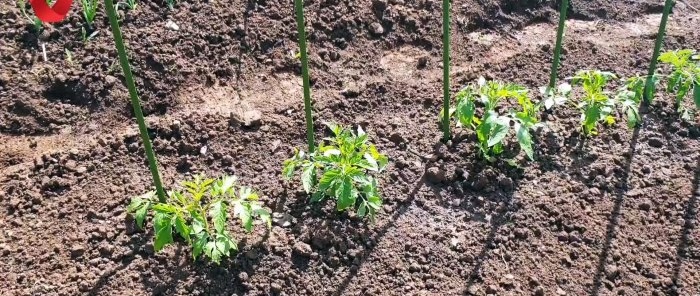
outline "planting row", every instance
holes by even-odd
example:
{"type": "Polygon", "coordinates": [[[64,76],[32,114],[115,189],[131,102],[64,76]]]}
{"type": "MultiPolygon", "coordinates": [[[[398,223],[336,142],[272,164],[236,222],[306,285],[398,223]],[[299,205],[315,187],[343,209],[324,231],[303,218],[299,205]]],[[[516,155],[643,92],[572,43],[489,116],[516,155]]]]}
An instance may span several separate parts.
{"type": "MultiPolygon", "coordinates": [[[[644,88],[644,77],[634,77],[622,80],[623,84],[617,91],[610,91],[608,86],[616,77],[613,73],[594,70],[583,70],[556,89],[541,88],[542,100],[534,102],[527,87],[479,78],[477,83],[467,86],[456,94],[456,105],[449,113],[459,126],[471,129],[476,133],[480,154],[486,160],[491,161],[504,150],[507,136],[514,134],[521,149],[529,159],[534,159],[533,139],[529,131],[541,125],[539,114],[545,110],[569,104],[581,111],[581,128],[585,136],[597,135],[600,124],[611,125],[617,122],[617,112],[626,114],[628,126],[632,128],[641,122],[639,107],[642,101],[644,88]],[[509,106],[518,106],[504,113],[509,106]]],[[[232,211],[246,231],[251,232],[255,218],[271,227],[270,213],[258,202],[258,195],[247,187],[239,187],[235,177],[226,176],[216,180],[198,177],[182,184],[183,191],[168,191],[166,201],[160,203],[154,191],[133,199],[128,209],[141,228],[149,212],[153,212],[154,244],[156,251],[173,242],[174,232],[191,246],[194,260],[203,255],[216,263],[236,249],[236,242],[227,228],[228,211],[232,211]]],[[[376,176],[384,170],[389,160],[370,143],[367,135],[360,126],[355,132],[332,123],[326,123],[334,137],[324,138],[313,152],[297,150],[293,157],[283,162],[282,177],[288,181],[299,174],[301,185],[313,203],[328,199],[335,201],[337,211],[354,210],[359,218],[367,217],[372,222],[383,205],[376,176]]],[[[675,95],[679,115],[686,117],[693,112],[683,106],[683,100],[690,91],[694,92],[695,103],[699,106],[700,63],[692,60],[692,50],[668,51],[660,56],[660,61],[672,65],[672,73],[666,77],[667,90],[675,95]]],[[[654,75],[654,81],[659,81],[660,75],[654,75]]]]}

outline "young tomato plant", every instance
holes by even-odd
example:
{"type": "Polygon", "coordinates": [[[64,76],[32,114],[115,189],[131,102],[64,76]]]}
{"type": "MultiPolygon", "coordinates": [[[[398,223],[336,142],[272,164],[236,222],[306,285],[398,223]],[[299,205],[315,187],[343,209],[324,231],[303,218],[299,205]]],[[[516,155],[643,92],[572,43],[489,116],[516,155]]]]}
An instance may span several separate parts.
{"type": "Polygon", "coordinates": [[[615,100],[611,98],[609,93],[605,89],[608,82],[616,77],[613,73],[594,70],[583,70],[578,72],[572,80],[573,85],[583,86],[583,96],[576,106],[582,111],[581,122],[583,131],[586,136],[595,135],[598,133],[598,122],[604,122],[610,125],[615,124],[615,118],[612,114],[615,106],[615,100]]]}
{"type": "Polygon", "coordinates": [[[169,244],[174,242],[173,231],[179,235],[185,242],[192,246],[192,254],[195,261],[202,254],[218,265],[223,257],[230,256],[231,252],[237,250],[236,242],[228,231],[229,208],[233,208],[233,215],[239,218],[242,225],[247,232],[251,232],[254,218],[261,220],[271,227],[270,213],[258,203],[258,195],[247,187],[238,187],[236,177],[227,176],[217,179],[207,179],[197,176],[194,180],[181,183],[185,191],[169,191],[166,203],[159,203],[154,191],[132,199],[127,211],[134,216],[138,227],[142,229],[149,212],[153,212],[153,223],[155,235],[154,244],[155,251],[159,251],[169,244]]]}
{"type": "Polygon", "coordinates": [[[667,86],[667,91],[675,94],[677,111],[684,120],[691,120],[694,116],[693,111],[689,110],[683,106],[682,102],[684,98],[688,93],[692,93],[696,107],[700,109],[700,63],[699,59],[691,49],[682,49],[684,50],[670,51],[663,53],[659,56],[659,60],[663,63],[671,65],[672,71],[668,77],[667,86]]]}
{"type": "Polygon", "coordinates": [[[325,139],[313,153],[307,153],[297,150],[294,156],[284,162],[283,173],[284,178],[288,180],[292,178],[297,171],[301,171],[301,179],[304,190],[311,195],[311,202],[318,202],[328,198],[336,200],[336,207],[338,211],[356,208],[359,217],[367,217],[374,222],[376,213],[380,209],[382,202],[379,192],[377,179],[371,174],[377,174],[383,171],[388,162],[388,158],[377,151],[376,147],[368,141],[368,136],[359,126],[356,133],[333,123],[326,123],[333,133],[335,137],[325,139]],[[316,183],[317,176],[321,179],[316,183]]]}
{"type": "MultiPolygon", "coordinates": [[[[615,96],[615,101],[620,104],[622,113],[626,113],[627,119],[628,127],[632,128],[636,126],[641,122],[641,118],[639,114],[639,105],[643,101],[646,77],[636,76],[627,79],[622,87],[615,96]]],[[[651,78],[652,86],[651,92],[653,93],[658,83],[658,77],[655,75],[651,78]]]]}
{"type": "Polygon", "coordinates": [[[504,140],[508,136],[511,126],[511,122],[521,149],[526,153],[529,159],[534,159],[532,137],[529,131],[540,125],[537,116],[539,105],[534,104],[529,97],[528,90],[524,87],[519,85],[494,81],[486,81],[482,76],[476,85],[470,85],[456,94],[456,108],[450,111],[457,120],[457,125],[471,128],[476,132],[480,151],[482,156],[489,161],[494,161],[493,156],[502,153],[505,145],[504,140]],[[508,99],[512,99],[516,101],[520,108],[519,110],[512,110],[506,115],[499,114],[497,108],[501,102],[508,99]],[[480,118],[477,114],[477,102],[485,107],[480,118]]]}

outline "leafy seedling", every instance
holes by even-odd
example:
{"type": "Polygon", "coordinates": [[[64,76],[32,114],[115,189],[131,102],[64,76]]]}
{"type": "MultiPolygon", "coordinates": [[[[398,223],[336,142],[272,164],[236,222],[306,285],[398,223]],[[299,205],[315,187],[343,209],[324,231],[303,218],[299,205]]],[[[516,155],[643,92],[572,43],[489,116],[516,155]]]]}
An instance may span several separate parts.
{"type": "Polygon", "coordinates": [[[543,98],[541,104],[546,110],[550,110],[554,107],[564,105],[567,101],[570,95],[572,88],[570,84],[566,83],[562,83],[556,88],[550,88],[546,86],[540,87],[540,92],[543,98]]]}
{"type": "Polygon", "coordinates": [[[611,98],[609,93],[605,89],[609,81],[618,78],[613,73],[594,70],[583,70],[578,72],[572,80],[572,84],[578,86],[582,86],[583,90],[583,96],[576,105],[581,112],[581,123],[583,131],[586,136],[595,135],[598,133],[598,123],[601,122],[611,125],[615,123],[615,118],[612,114],[615,107],[615,100],[611,98]]]}
{"type": "Polygon", "coordinates": [[[325,139],[313,154],[297,150],[294,156],[284,162],[282,173],[285,179],[290,180],[297,171],[301,171],[301,177],[302,185],[306,193],[311,194],[311,202],[319,202],[328,198],[335,200],[337,210],[342,211],[356,208],[359,217],[367,216],[373,222],[377,212],[381,207],[382,201],[379,192],[377,179],[372,175],[381,173],[388,163],[388,159],[385,155],[378,152],[375,146],[368,141],[368,136],[359,126],[356,133],[333,123],[325,123],[333,133],[334,137],[325,139]],[[316,181],[319,175],[321,180],[316,181]]]}
{"type": "MultiPolygon", "coordinates": [[[[641,118],[639,114],[639,106],[643,100],[646,77],[636,76],[627,79],[622,87],[618,92],[615,98],[615,101],[620,104],[622,113],[626,114],[627,118],[628,127],[632,128],[641,123],[641,118]]],[[[658,76],[654,75],[651,80],[652,84],[651,92],[653,93],[658,83],[658,76]]]]}
{"type": "Polygon", "coordinates": [[[228,229],[229,209],[232,209],[232,214],[237,217],[245,230],[251,233],[255,217],[271,227],[270,213],[260,205],[257,194],[247,187],[238,186],[236,177],[230,176],[225,176],[218,179],[207,179],[197,176],[191,181],[182,182],[183,191],[169,191],[166,203],[159,203],[155,192],[149,192],[139,197],[133,198],[127,210],[134,218],[138,227],[142,229],[149,212],[153,212],[153,225],[155,234],[154,245],[155,251],[160,251],[166,246],[174,242],[173,232],[180,236],[186,243],[192,246],[192,255],[195,260],[203,255],[218,265],[223,257],[230,256],[232,251],[237,251],[237,244],[228,229]]]}
{"type": "Polygon", "coordinates": [[[176,2],[176,0],[166,0],[166,5],[167,3],[168,8],[172,10],[173,9],[176,2]]]}
{"type": "Polygon", "coordinates": [[[696,109],[700,108],[700,61],[696,58],[694,51],[690,49],[681,49],[683,50],[670,51],[662,53],[659,57],[660,62],[671,65],[672,71],[667,80],[667,92],[675,94],[677,111],[684,120],[691,120],[694,116],[694,110],[689,110],[683,106],[682,101],[688,93],[692,93],[696,109]]]}
{"type": "Polygon", "coordinates": [[[494,161],[494,156],[500,154],[504,151],[505,140],[512,126],[521,149],[525,152],[529,159],[534,160],[533,142],[530,130],[540,125],[537,115],[540,106],[533,103],[529,96],[528,91],[525,87],[516,84],[493,81],[486,81],[482,76],[475,85],[470,85],[456,94],[456,108],[450,112],[457,121],[457,126],[471,128],[476,132],[480,151],[482,156],[489,161],[494,161]],[[520,108],[519,110],[510,110],[506,116],[498,113],[497,108],[503,101],[512,99],[516,101],[520,108]],[[477,103],[483,105],[483,110],[481,118],[477,114],[477,103]]]}
{"type": "Polygon", "coordinates": [[[97,12],[99,1],[97,0],[80,0],[81,5],[83,10],[83,15],[86,22],[89,28],[93,28],[94,19],[95,19],[97,12]]]}

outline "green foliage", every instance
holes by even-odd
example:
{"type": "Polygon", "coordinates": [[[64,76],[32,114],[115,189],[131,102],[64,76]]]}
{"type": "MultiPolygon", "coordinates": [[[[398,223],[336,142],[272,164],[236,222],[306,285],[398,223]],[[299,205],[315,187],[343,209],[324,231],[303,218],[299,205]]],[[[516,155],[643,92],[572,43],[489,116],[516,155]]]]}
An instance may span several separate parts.
{"type": "Polygon", "coordinates": [[[373,222],[377,211],[381,208],[382,201],[378,189],[378,182],[372,174],[377,174],[383,171],[388,162],[388,158],[377,151],[376,147],[368,141],[368,136],[359,126],[356,133],[333,123],[326,123],[335,136],[331,138],[325,138],[316,151],[312,153],[297,150],[294,156],[284,162],[283,173],[284,178],[288,180],[292,178],[297,171],[301,171],[301,180],[304,190],[312,196],[312,202],[318,202],[330,197],[335,200],[338,212],[357,207],[358,217],[369,217],[373,222]],[[316,183],[317,176],[321,179],[316,183]]]}
{"type": "MultiPolygon", "coordinates": [[[[639,107],[644,97],[645,83],[646,77],[636,76],[627,79],[624,84],[615,97],[616,102],[620,104],[622,113],[626,114],[627,117],[628,127],[632,128],[636,126],[641,122],[641,118],[639,114],[639,107]]],[[[653,93],[658,83],[658,78],[655,74],[650,80],[651,84],[651,92],[653,93]]]]}
{"type": "Polygon", "coordinates": [[[125,7],[130,10],[134,10],[137,8],[137,4],[136,0],[125,0],[127,1],[122,1],[118,3],[117,4],[118,7],[120,5],[125,7]]]}
{"type": "Polygon", "coordinates": [[[456,108],[450,112],[456,118],[458,126],[464,126],[472,129],[476,132],[481,155],[489,161],[494,161],[494,155],[498,155],[504,151],[505,140],[512,126],[521,149],[525,152],[529,159],[534,159],[533,145],[530,130],[535,128],[540,124],[537,116],[540,106],[533,103],[526,88],[516,84],[493,81],[486,81],[482,76],[476,85],[470,85],[456,94],[456,108]],[[516,110],[510,110],[506,116],[498,113],[497,108],[503,101],[509,99],[515,100],[520,108],[516,110]],[[477,103],[483,105],[483,112],[480,118],[477,114],[477,103]]]}
{"type": "Polygon", "coordinates": [[[258,195],[246,186],[238,188],[236,178],[228,175],[218,179],[207,179],[197,176],[194,180],[182,182],[183,191],[168,191],[168,200],[164,203],[158,202],[155,192],[149,192],[139,197],[133,198],[127,210],[134,218],[138,227],[142,229],[149,212],[153,212],[153,223],[155,236],[154,243],[154,250],[159,251],[169,244],[174,242],[173,231],[192,246],[192,255],[195,260],[203,254],[215,263],[219,264],[222,258],[237,250],[237,244],[228,230],[229,208],[233,208],[233,215],[239,218],[245,230],[251,233],[254,217],[259,219],[271,227],[271,214],[258,203],[258,195]]]}
{"type": "Polygon", "coordinates": [[[169,9],[173,9],[175,4],[177,0],[166,0],[166,3],[169,9]]]}
{"type": "Polygon", "coordinates": [[[601,122],[611,125],[615,123],[615,118],[612,114],[615,107],[615,100],[611,98],[609,93],[605,89],[609,81],[618,78],[613,73],[594,70],[583,70],[578,72],[572,81],[572,85],[582,86],[583,90],[583,97],[578,101],[577,106],[581,112],[581,122],[584,134],[588,136],[598,134],[598,123],[601,122]]]}
{"type": "Polygon", "coordinates": [[[545,86],[540,87],[540,92],[543,96],[543,100],[541,104],[546,110],[549,110],[556,106],[564,105],[567,101],[570,95],[572,88],[570,84],[566,83],[562,83],[556,88],[549,88],[545,86]]]}
{"type": "MultiPolygon", "coordinates": [[[[27,0],[17,0],[17,4],[19,8],[21,13],[25,18],[28,22],[29,24],[33,26],[34,30],[37,34],[43,30],[43,24],[41,20],[35,16],[29,14],[27,10],[28,5],[27,0]]],[[[50,0],[45,1],[49,4],[51,4],[50,0]]]]}
{"type": "Polygon", "coordinates": [[[97,10],[99,2],[98,0],[80,0],[81,5],[83,10],[83,15],[88,27],[92,28],[93,23],[97,13],[97,10]]]}
{"type": "Polygon", "coordinates": [[[672,71],[667,80],[667,92],[675,93],[677,111],[683,119],[690,120],[694,117],[693,110],[689,110],[683,106],[682,101],[688,93],[692,93],[696,107],[700,109],[700,91],[698,90],[700,83],[700,63],[696,58],[694,61],[694,51],[690,49],[681,49],[683,50],[670,51],[662,53],[659,57],[660,62],[671,65],[672,71]]]}

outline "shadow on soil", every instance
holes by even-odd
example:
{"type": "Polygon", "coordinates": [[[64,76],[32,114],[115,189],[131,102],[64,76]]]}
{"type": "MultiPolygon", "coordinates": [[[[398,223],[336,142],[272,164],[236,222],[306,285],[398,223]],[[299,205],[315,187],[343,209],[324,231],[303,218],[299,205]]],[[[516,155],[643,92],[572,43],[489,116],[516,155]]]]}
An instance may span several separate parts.
{"type": "MultiPolygon", "coordinates": [[[[595,275],[593,281],[593,287],[590,295],[595,296],[599,295],[603,281],[603,277],[605,273],[606,262],[609,256],[613,241],[616,237],[624,198],[629,189],[629,177],[631,170],[631,166],[635,157],[640,134],[642,126],[638,125],[634,130],[630,144],[627,160],[624,165],[622,174],[619,180],[619,184],[616,188],[616,194],[613,209],[611,213],[606,233],[606,237],[604,245],[599,257],[595,275]]],[[[642,117],[640,122],[644,122],[644,114],[648,108],[644,102],[640,108],[640,114],[642,117]]]]}
{"type": "Polygon", "coordinates": [[[700,193],[700,156],[698,159],[694,176],[692,191],[690,198],[686,206],[686,210],[684,214],[684,222],[681,233],[681,237],[676,252],[676,258],[673,267],[671,280],[673,284],[666,292],[667,295],[681,295],[681,291],[679,291],[683,263],[690,257],[689,252],[689,248],[691,244],[691,234],[696,225],[698,196],[700,193]]]}

